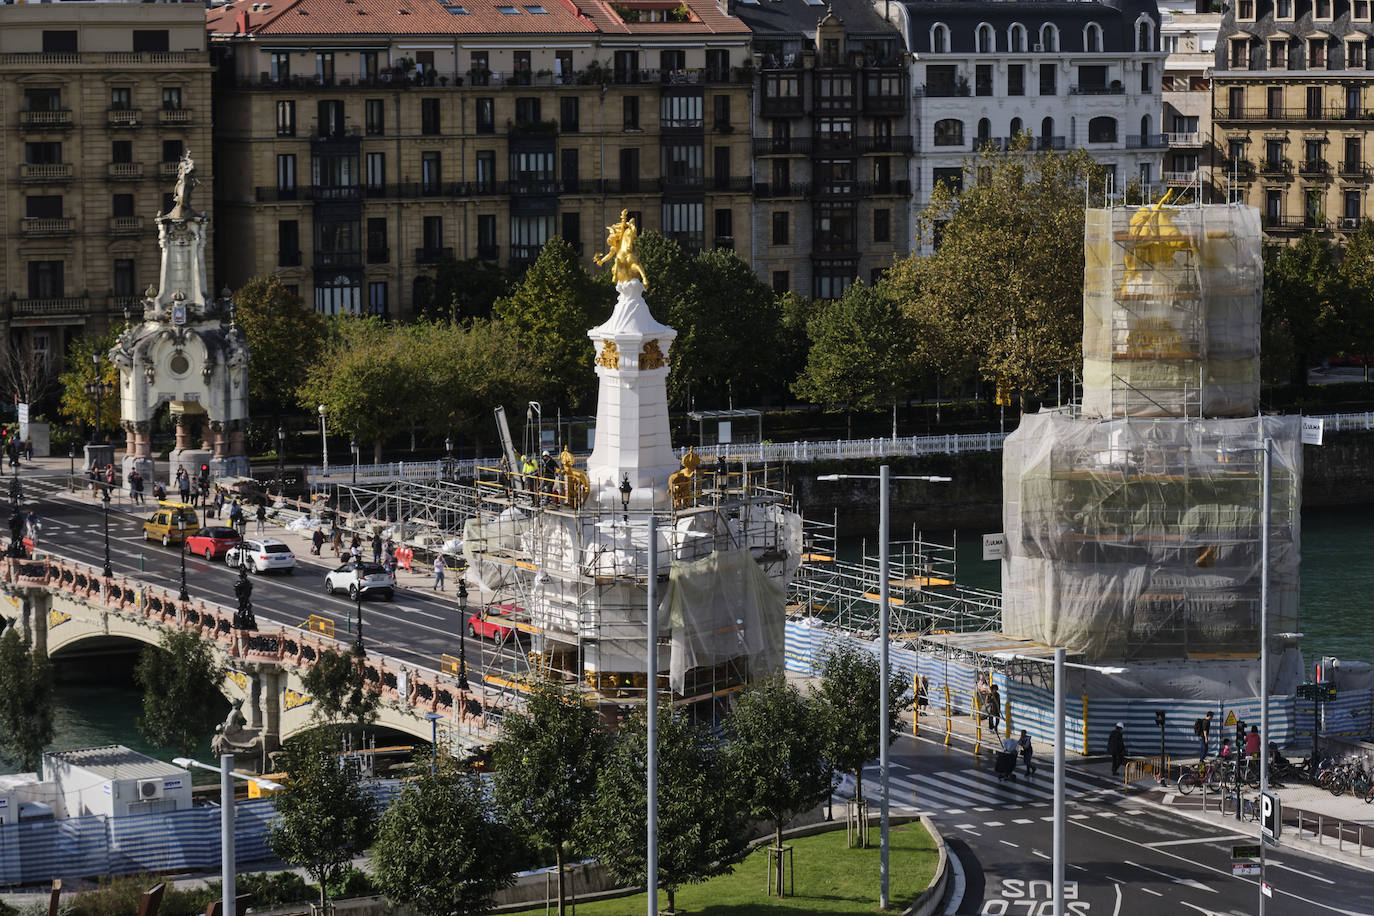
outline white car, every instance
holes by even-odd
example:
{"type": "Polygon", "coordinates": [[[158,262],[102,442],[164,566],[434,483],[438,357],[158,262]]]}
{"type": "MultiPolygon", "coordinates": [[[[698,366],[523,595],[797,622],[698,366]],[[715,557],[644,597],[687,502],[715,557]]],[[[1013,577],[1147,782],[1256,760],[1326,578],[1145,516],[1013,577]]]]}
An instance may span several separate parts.
{"type": "Polygon", "coordinates": [[[383,566],[375,564],[362,564],[361,576],[355,563],[349,562],[327,573],[325,579],[325,592],[331,595],[338,591],[347,591],[350,599],[356,600],[360,593],[365,596],[372,593],[380,593],[387,601],[394,597],[395,579],[383,566]]]}
{"type": "Polygon", "coordinates": [[[260,573],[270,570],[284,569],[288,574],[293,571],[297,563],[296,557],[288,545],[276,538],[245,539],[225,553],[226,563],[231,567],[245,567],[254,572],[260,573]]]}

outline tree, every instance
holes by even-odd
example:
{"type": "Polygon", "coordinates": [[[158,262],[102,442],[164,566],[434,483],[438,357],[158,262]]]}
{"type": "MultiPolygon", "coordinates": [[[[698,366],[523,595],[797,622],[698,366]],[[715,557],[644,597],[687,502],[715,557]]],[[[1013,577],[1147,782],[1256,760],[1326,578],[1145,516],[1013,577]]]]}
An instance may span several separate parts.
{"type": "MultiPolygon", "coordinates": [[[[679,709],[663,706],[659,710],[657,738],[658,768],[658,885],[667,893],[667,910],[674,911],[677,888],[731,872],[749,851],[748,825],[721,744],[706,726],[695,723],[679,709]]],[[[641,712],[619,731],[599,779],[587,843],[617,882],[623,885],[647,884],[647,782],[647,720],[641,712]]]]}
{"type": "Polygon", "coordinates": [[[35,349],[30,342],[8,337],[0,343],[0,383],[4,386],[5,394],[11,395],[19,402],[29,404],[36,413],[39,404],[53,392],[57,385],[58,377],[51,360],[46,352],[35,349]]]}
{"type": "Polygon", "coordinates": [[[309,367],[318,360],[326,329],[324,317],[287,290],[277,275],[269,274],[251,279],[234,293],[237,322],[244,332],[250,352],[248,375],[249,395],[252,400],[278,414],[295,400],[297,391],[305,381],[309,367]]]}
{"type": "Polygon", "coordinates": [[[383,813],[371,855],[374,872],[382,889],[393,902],[403,903],[424,916],[461,916],[488,911],[494,905],[494,893],[514,882],[516,838],[508,826],[496,820],[476,774],[453,771],[447,763],[438,773],[427,773],[405,787],[401,797],[383,813]]]}
{"type": "Polygon", "coordinates": [[[304,869],[319,884],[321,908],[325,907],[329,885],[339,879],[349,867],[352,859],[370,845],[375,829],[375,817],[371,804],[362,792],[359,774],[336,754],[331,743],[334,729],[324,728],[315,730],[284,747],[285,788],[274,796],[278,820],[269,833],[269,842],[274,853],[290,864],[304,869]]]}
{"type": "MultiPolygon", "coordinates": [[[[817,703],[789,684],[781,673],[757,682],[741,692],[724,723],[729,771],[752,816],[774,823],[776,848],[782,845],[782,832],[790,818],[817,805],[831,791],[833,770],[823,755],[827,730],[817,703]]],[[[782,892],[781,873],[777,891],[782,892]]]]}
{"type": "Polygon", "coordinates": [[[979,180],[962,191],[945,182],[937,183],[919,221],[926,237],[939,239],[934,252],[927,257],[912,256],[914,271],[895,270],[893,280],[904,276],[909,283],[899,301],[918,325],[930,326],[987,380],[1005,379],[1012,390],[1032,392],[1081,363],[1084,208],[1084,186],[1102,186],[1103,170],[1086,151],[1031,153],[1027,134],[1006,152],[987,147],[965,169],[979,180]]]}
{"type": "Polygon", "coordinates": [[[509,275],[494,261],[476,259],[458,260],[448,258],[439,260],[433,281],[427,293],[428,299],[417,306],[417,312],[433,319],[462,323],[472,319],[484,320],[491,317],[494,303],[509,291],[511,284],[509,275]]]}
{"type": "Polygon", "coordinates": [[[797,394],[812,401],[843,404],[851,417],[854,410],[873,410],[896,403],[909,389],[912,367],[909,326],[896,302],[879,289],[856,283],[847,289],[841,299],[819,306],[806,326],[811,347],[804,369],[793,385],[797,394]]]}
{"type": "MultiPolygon", "coordinates": [[[[881,750],[881,732],[877,714],[882,689],[880,665],[874,656],[845,643],[837,646],[827,659],[815,697],[822,704],[829,733],[826,742],[826,757],[837,770],[851,774],[855,780],[855,800],[863,800],[862,770],[866,762],[878,756],[881,750]]],[[[895,741],[899,733],[901,712],[911,707],[913,700],[901,680],[890,678],[887,686],[889,743],[895,741]]]]}
{"type": "Polygon", "coordinates": [[[1339,268],[1342,290],[1345,294],[1342,306],[1341,334],[1347,355],[1361,357],[1365,370],[1365,381],[1370,379],[1370,362],[1374,357],[1374,222],[1363,221],[1355,234],[1349,238],[1339,268]]]}
{"type": "Polygon", "coordinates": [[[597,711],[581,702],[575,691],[547,680],[531,684],[524,713],[506,716],[501,738],[494,746],[495,798],[516,829],[524,833],[531,842],[554,852],[558,875],[558,912],[562,916],[565,907],[564,868],[569,845],[577,836],[594,798],[597,774],[603,760],[606,741],[599,728],[597,711]]]}
{"type": "Polygon", "coordinates": [[[43,749],[54,737],[53,708],[53,681],[52,666],[46,655],[34,651],[31,639],[12,627],[0,634],[0,747],[6,748],[4,757],[17,760],[24,772],[34,772],[40,763],[43,749]]]}
{"type": "Polygon", "coordinates": [[[496,301],[493,312],[524,352],[544,370],[547,380],[543,397],[575,408],[585,403],[594,391],[593,346],[586,332],[610,313],[611,302],[604,289],[587,275],[570,245],[559,236],[547,242],[520,282],[515,284],[508,295],[496,301]]]}
{"type": "Polygon", "coordinates": [[[224,700],[219,688],[225,672],[217,663],[210,644],[191,631],[165,630],[160,634],[160,648],[144,647],[135,671],[135,678],[143,690],[143,716],[137,720],[138,729],[152,744],[177,748],[188,756],[221,720],[224,700]]]}
{"type": "Polygon", "coordinates": [[[73,338],[67,352],[64,372],[58,377],[62,389],[60,411],[75,423],[95,427],[97,419],[97,407],[99,403],[99,418],[102,429],[118,428],[120,420],[119,372],[108,356],[118,334],[112,329],[99,337],[80,336],[73,338]],[[86,384],[98,381],[109,385],[109,394],[100,399],[86,392],[86,384]]]}
{"type": "Polygon", "coordinates": [[[311,717],[318,722],[329,724],[356,723],[360,728],[376,720],[379,694],[368,686],[364,674],[365,657],[358,654],[356,647],[351,647],[341,654],[333,649],[324,650],[302,679],[304,690],[311,698],[311,717]]]}
{"type": "Polygon", "coordinates": [[[1262,351],[1272,379],[1286,372],[1290,381],[1301,389],[1306,387],[1308,369],[1314,362],[1335,352],[1343,343],[1339,335],[1341,309],[1347,298],[1343,276],[1337,269],[1337,250],[1329,241],[1312,233],[1304,233],[1293,246],[1273,246],[1266,252],[1262,317],[1262,351]]]}

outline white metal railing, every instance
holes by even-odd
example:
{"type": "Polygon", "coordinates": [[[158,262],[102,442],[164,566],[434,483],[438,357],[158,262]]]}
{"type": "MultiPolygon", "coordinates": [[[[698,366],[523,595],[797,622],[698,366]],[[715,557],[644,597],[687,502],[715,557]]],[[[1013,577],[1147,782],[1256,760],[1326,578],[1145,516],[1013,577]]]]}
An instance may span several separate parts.
{"type": "Polygon", "coordinates": [[[1166,132],[1165,135],[1170,146],[1200,146],[1202,141],[1200,132],[1166,132]]]}

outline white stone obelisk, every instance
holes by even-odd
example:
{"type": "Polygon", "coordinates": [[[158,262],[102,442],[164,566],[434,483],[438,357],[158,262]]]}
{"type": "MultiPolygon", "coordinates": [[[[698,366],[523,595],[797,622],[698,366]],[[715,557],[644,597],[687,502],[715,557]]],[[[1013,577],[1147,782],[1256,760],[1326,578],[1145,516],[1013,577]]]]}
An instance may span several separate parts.
{"type": "Polygon", "coordinates": [[[587,332],[596,351],[595,370],[600,379],[594,448],[587,465],[591,488],[604,505],[619,505],[621,482],[628,477],[633,490],[631,506],[646,507],[665,499],[669,475],[681,467],[671,448],[666,387],[669,349],[678,332],[655,321],[643,297],[644,285],[639,279],[617,283],[618,298],[613,313],[605,323],[587,332]]]}

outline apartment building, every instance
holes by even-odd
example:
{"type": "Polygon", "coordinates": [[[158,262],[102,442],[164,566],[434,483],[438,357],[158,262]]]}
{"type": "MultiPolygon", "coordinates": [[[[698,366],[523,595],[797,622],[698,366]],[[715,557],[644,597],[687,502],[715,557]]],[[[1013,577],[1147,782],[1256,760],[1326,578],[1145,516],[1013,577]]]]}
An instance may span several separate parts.
{"type": "MultiPolygon", "coordinates": [[[[0,5],[0,171],[3,181],[5,259],[0,267],[0,319],[14,341],[59,361],[72,338],[122,322],[126,308],[139,312],[142,291],[156,281],[160,263],[154,215],[167,209],[182,151],[192,152],[200,182],[212,181],[210,72],[202,4],[87,3],[0,5]]],[[[194,201],[204,209],[210,206],[208,193],[194,201]]]]}
{"type": "Polygon", "coordinates": [[[1165,140],[1161,126],[1161,79],[1165,57],[1159,43],[1159,14],[1155,0],[1060,0],[1032,3],[1000,2],[996,0],[920,0],[895,4],[912,58],[918,172],[913,197],[914,214],[923,210],[937,181],[963,187],[966,165],[976,151],[989,145],[1007,146],[1019,135],[1030,133],[1036,150],[1085,149],[1107,168],[1118,191],[1134,179],[1145,185],[1159,182],[1165,140]]]}
{"type": "Polygon", "coordinates": [[[215,140],[222,163],[215,193],[223,245],[216,254],[226,281],[236,285],[257,274],[276,272],[321,312],[412,316],[432,305],[432,276],[440,260],[479,258],[514,266],[532,262],[550,236],[561,235],[589,261],[622,208],[691,251],[729,245],[749,260],[749,29],[710,2],[522,0],[241,0],[208,12],[211,47],[220,63],[215,140]]]}
{"type": "Polygon", "coordinates": [[[1366,158],[1374,125],[1374,91],[1370,78],[1370,43],[1374,38],[1370,0],[1236,0],[1224,13],[1218,36],[1213,74],[1214,140],[1220,171],[1235,178],[1235,197],[1260,209],[1266,238],[1284,242],[1305,231],[1327,230],[1342,234],[1357,229],[1369,205],[1370,171],[1366,158]]]}
{"type": "MultiPolygon", "coordinates": [[[[1212,127],[1211,80],[1217,35],[1222,14],[1209,11],[1207,0],[1164,0],[1160,3],[1162,48],[1167,54],[1162,85],[1162,127],[1167,148],[1164,160],[1164,180],[1167,185],[1196,187],[1209,200],[1213,179],[1210,156],[1212,127]]],[[[1218,174],[1217,179],[1224,187],[1224,178],[1218,174]]]]}
{"type": "Polygon", "coordinates": [[[755,208],[752,224],[754,271],[777,291],[824,299],[837,298],[854,279],[874,280],[898,256],[910,252],[911,135],[909,75],[900,33],[865,0],[752,0],[736,3],[731,10],[752,29],[755,68],[758,74],[753,134],[755,208]]]}

